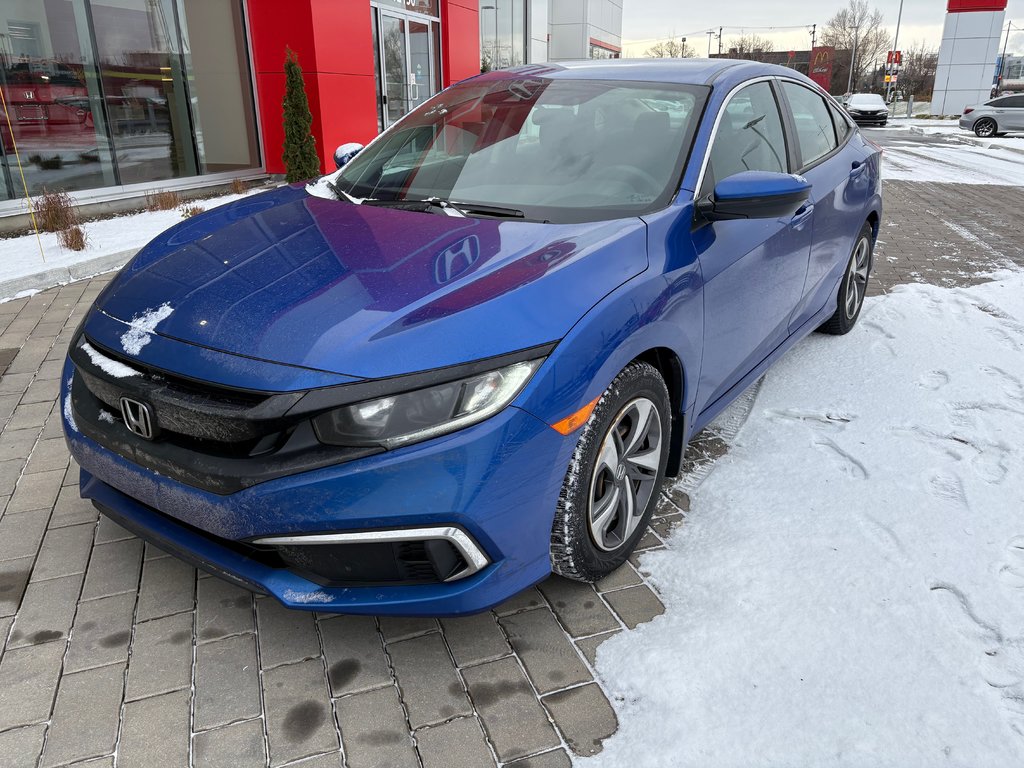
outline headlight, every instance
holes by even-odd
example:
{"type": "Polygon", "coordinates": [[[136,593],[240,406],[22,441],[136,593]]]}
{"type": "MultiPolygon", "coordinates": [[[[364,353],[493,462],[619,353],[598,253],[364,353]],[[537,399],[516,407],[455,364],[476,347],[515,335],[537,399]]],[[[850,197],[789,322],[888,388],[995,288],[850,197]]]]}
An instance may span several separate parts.
{"type": "Polygon", "coordinates": [[[345,406],[314,417],[313,423],[318,439],[325,444],[348,446],[382,446],[388,449],[438,436],[475,424],[497,413],[515,398],[540,366],[543,358],[513,364],[503,368],[442,384],[345,406]]]}

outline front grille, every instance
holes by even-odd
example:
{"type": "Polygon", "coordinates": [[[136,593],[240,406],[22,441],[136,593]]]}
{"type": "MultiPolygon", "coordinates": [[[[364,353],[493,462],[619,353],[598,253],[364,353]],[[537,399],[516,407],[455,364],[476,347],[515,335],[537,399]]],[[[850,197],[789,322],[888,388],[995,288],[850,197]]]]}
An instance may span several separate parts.
{"type": "Polygon", "coordinates": [[[269,393],[235,389],[196,381],[146,365],[103,348],[83,335],[72,346],[70,355],[76,369],[71,390],[72,404],[80,430],[96,442],[137,464],[193,486],[219,494],[231,493],[271,479],[366,456],[383,450],[375,447],[349,448],[323,445],[317,440],[310,420],[313,413],[294,408],[306,392],[269,393]],[[129,431],[122,416],[120,403],[122,396],[146,405],[154,423],[153,440],[146,440],[129,431]]]}

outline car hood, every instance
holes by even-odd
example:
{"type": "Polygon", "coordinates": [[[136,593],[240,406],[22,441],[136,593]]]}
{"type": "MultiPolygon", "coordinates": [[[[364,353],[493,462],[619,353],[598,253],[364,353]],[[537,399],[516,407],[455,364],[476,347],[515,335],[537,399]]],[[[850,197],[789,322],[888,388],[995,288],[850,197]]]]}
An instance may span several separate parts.
{"type": "Polygon", "coordinates": [[[97,299],[98,310],[132,327],[115,342],[128,355],[138,355],[152,333],[235,355],[364,378],[378,378],[458,364],[558,340],[601,298],[647,267],[645,224],[639,219],[559,225],[430,214],[359,205],[309,195],[301,185],[292,185],[226,205],[178,224],[148,244],[97,299]]]}

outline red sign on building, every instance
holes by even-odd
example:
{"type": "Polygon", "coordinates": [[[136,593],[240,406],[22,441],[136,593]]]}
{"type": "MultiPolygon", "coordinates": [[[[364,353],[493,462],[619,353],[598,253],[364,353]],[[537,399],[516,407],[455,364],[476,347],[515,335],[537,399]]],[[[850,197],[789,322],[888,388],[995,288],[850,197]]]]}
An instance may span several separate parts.
{"type": "Polygon", "coordinates": [[[812,48],[809,70],[809,77],[818,84],[826,91],[830,91],[835,49],[829,46],[822,46],[812,48]]]}

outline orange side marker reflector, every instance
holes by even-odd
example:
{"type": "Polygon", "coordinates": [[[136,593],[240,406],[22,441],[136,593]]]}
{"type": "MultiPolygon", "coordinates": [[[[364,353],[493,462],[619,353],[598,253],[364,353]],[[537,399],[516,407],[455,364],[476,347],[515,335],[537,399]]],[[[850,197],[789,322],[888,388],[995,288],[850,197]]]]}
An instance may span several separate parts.
{"type": "Polygon", "coordinates": [[[589,403],[576,412],[550,426],[562,435],[568,435],[583,425],[590,416],[600,399],[600,395],[589,403]]]}

